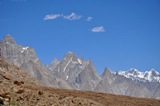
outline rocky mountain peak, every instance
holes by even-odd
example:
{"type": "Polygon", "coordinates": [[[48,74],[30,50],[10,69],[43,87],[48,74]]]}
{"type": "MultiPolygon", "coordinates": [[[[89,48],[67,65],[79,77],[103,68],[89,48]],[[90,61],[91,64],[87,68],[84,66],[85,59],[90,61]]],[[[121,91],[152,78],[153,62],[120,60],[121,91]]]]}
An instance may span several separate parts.
{"type": "Polygon", "coordinates": [[[87,61],[86,67],[88,71],[89,70],[95,74],[97,74],[97,72],[91,60],[87,61]]]}
{"type": "Polygon", "coordinates": [[[68,59],[69,61],[72,57],[72,59],[75,58],[73,59],[77,58],[76,54],[70,51],[68,52],[67,52],[63,58],[64,59],[68,59]]]}
{"type": "Polygon", "coordinates": [[[8,35],[5,36],[2,41],[3,43],[7,43],[16,44],[16,43],[12,36],[8,34],[8,35]]]}
{"type": "Polygon", "coordinates": [[[59,63],[59,60],[56,58],[55,57],[51,63],[53,65],[59,63]]]}
{"type": "Polygon", "coordinates": [[[89,60],[87,61],[88,65],[92,66],[93,64],[91,60],[89,60]]]}
{"type": "Polygon", "coordinates": [[[112,74],[109,68],[107,67],[106,66],[102,74],[101,73],[101,77],[102,79],[109,75],[110,76],[112,74]]]}
{"type": "Polygon", "coordinates": [[[52,71],[53,71],[60,62],[57,58],[53,58],[55,59],[50,63],[52,64],[48,65],[49,70],[52,71]]]}
{"type": "Polygon", "coordinates": [[[152,69],[148,72],[152,74],[150,75],[156,76],[160,74],[154,69],[152,69]]]}
{"type": "Polygon", "coordinates": [[[70,51],[68,52],[67,52],[65,56],[72,56],[76,55],[76,54],[70,51]]]}
{"type": "Polygon", "coordinates": [[[133,68],[131,68],[128,72],[132,74],[139,72],[137,69],[133,68]]]}

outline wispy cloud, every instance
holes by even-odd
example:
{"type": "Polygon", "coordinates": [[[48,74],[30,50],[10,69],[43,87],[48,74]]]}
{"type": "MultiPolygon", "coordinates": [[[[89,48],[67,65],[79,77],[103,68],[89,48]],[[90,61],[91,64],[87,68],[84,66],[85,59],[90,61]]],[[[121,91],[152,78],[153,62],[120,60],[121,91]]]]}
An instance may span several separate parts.
{"type": "Polygon", "coordinates": [[[77,15],[77,14],[73,12],[73,13],[70,14],[70,15],[56,14],[47,14],[44,18],[44,20],[53,20],[59,18],[61,18],[69,20],[79,20],[82,16],[81,15],[77,15]]]}
{"type": "Polygon", "coordinates": [[[82,16],[81,15],[77,15],[77,14],[73,12],[74,13],[72,13],[69,15],[67,15],[63,17],[64,19],[73,20],[79,20],[82,16]]]}
{"type": "Polygon", "coordinates": [[[49,14],[45,16],[44,19],[45,20],[52,20],[56,19],[60,17],[63,17],[63,14],[49,14]]]}
{"type": "Polygon", "coordinates": [[[95,27],[90,31],[95,32],[105,32],[105,30],[103,26],[98,26],[100,27],[95,27]]]}
{"type": "Polygon", "coordinates": [[[92,17],[88,17],[87,16],[86,21],[90,21],[94,18],[92,17]]]}

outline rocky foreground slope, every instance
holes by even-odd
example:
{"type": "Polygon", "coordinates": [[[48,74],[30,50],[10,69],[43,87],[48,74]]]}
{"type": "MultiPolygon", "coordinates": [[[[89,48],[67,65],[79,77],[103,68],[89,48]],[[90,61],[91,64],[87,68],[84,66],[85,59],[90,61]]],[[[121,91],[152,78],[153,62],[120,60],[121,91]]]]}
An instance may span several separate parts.
{"type": "Polygon", "coordinates": [[[0,42],[0,55],[20,68],[30,75],[30,76],[38,81],[38,83],[48,87],[50,87],[68,89],[83,90],[100,92],[107,93],[122,95],[135,96],[133,97],[155,98],[160,99],[160,73],[156,71],[153,69],[149,71],[143,72],[141,72],[135,69],[130,69],[129,71],[113,72],[110,69],[106,68],[102,74],[103,75],[98,75],[98,74],[91,60],[87,61],[82,58],[78,58],[75,53],[71,52],[69,52],[63,57],[61,61],[55,58],[50,65],[43,65],[32,47],[25,47],[17,44],[15,40],[10,35],[6,35],[0,42]]]}
{"type": "Polygon", "coordinates": [[[60,89],[45,87],[42,86],[32,78],[25,72],[6,60],[2,57],[0,57],[0,106],[160,106],[160,100],[152,99],[147,99],[137,98],[125,96],[121,96],[108,94],[85,91],[68,90],[60,89]]]}

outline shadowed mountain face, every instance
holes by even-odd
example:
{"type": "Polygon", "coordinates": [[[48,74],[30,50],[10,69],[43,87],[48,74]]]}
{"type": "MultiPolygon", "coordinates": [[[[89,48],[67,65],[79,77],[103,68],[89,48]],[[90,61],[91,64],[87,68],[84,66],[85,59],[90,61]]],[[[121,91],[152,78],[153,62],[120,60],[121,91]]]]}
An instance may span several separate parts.
{"type": "Polygon", "coordinates": [[[15,40],[9,35],[7,35],[1,40],[0,45],[0,55],[8,60],[26,72],[32,77],[36,79],[40,84],[51,87],[63,88],[68,89],[87,90],[92,91],[109,93],[122,95],[126,95],[138,97],[159,98],[160,98],[160,73],[153,69],[151,71],[141,72],[135,69],[132,69],[128,71],[115,72],[111,72],[111,70],[107,68],[105,68],[104,73],[103,71],[102,75],[98,75],[96,70],[93,64],[90,60],[88,61],[83,60],[85,59],[79,59],[76,55],[75,53],[69,52],[65,55],[61,61],[55,58],[50,65],[43,65],[38,57],[37,57],[35,52],[33,48],[29,47],[24,47],[16,44],[15,40]]]}

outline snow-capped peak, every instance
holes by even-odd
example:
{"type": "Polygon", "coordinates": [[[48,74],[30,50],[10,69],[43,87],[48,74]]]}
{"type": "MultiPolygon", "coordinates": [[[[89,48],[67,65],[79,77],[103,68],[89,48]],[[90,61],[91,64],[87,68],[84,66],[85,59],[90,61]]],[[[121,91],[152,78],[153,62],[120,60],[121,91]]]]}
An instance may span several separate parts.
{"type": "Polygon", "coordinates": [[[146,71],[144,77],[145,79],[151,82],[154,81],[155,82],[156,81],[160,82],[160,73],[153,69],[149,70],[151,71],[146,71]]]}
{"type": "Polygon", "coordinates": [[[130,79],[135,80],[143,81],[143,82],[147,81],[152,82],[160,82],[160,73],[153,69],[149,70],[151,71],[142,72],[137,70],[137,69],[132,68],[128,71],[122,71],[118,72],[118,74],[130,79]]]}
{"type": "Polygon", "coordinates": [[[160,74],[154,69],[152,69],[148,72],[153,75],[155,76],[160,74]]]}

